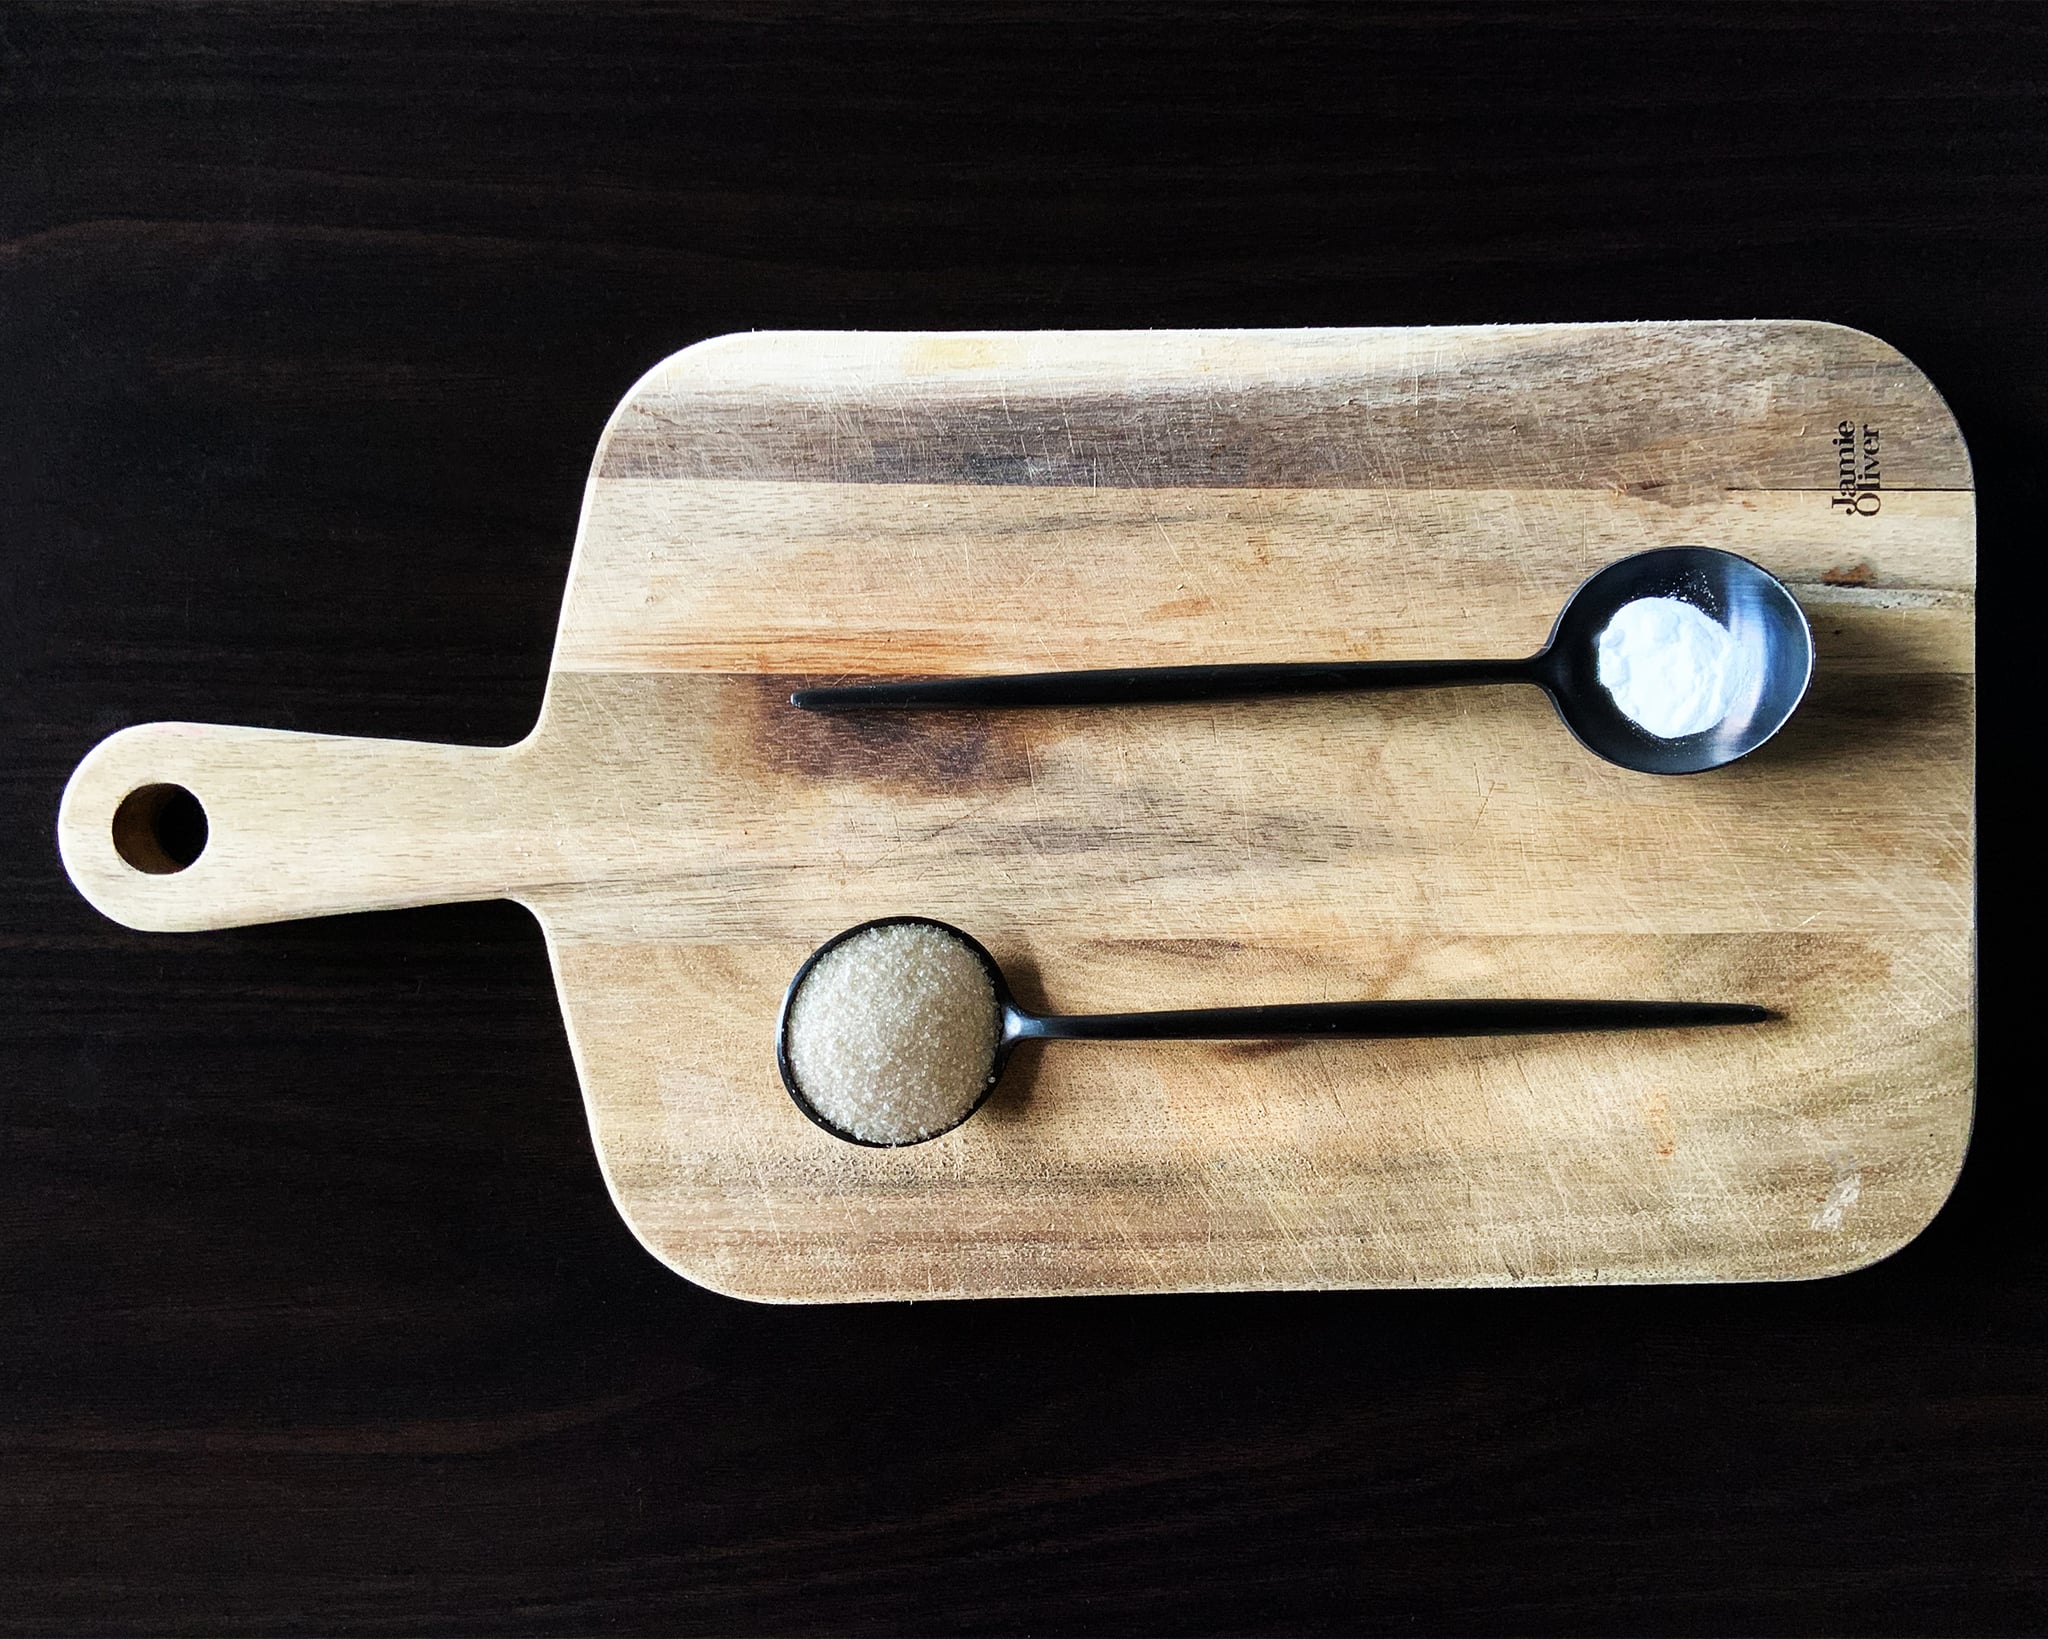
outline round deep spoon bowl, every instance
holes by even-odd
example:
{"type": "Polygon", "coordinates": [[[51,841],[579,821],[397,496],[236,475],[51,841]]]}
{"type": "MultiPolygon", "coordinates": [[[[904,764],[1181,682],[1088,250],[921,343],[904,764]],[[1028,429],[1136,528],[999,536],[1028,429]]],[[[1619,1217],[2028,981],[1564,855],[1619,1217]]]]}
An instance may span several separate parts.
{"type": "Polygon", "coordinates": [[[1309,1003],[1078,1016],[1034,1014],[1018,1005],[994,956],[963,930],[931,918],[898,916],[858,924],[822,944],[799,968],[785,993],[776,1031],[776,1064],[786,1089],[803,1115],[836,1138],[871,1147],[898,1148],[938,1138],[966,1121],[992,1094],[1016,1046],[1030,1040],[1205,1040],[1438,1037],[1666,1028],[1762,1022],[1774,1015],[1751,1004],[1614,1000],[1445,1000],[1309,1003]]]}
{"type": "Polygon", "coordinates": [[[1582,583],[1565,605],[1543,650],[1525,663],[1549,694],[1563,723],[1587,749],[1621,767],[1652,774],[1690,774],[1721,767],[1757,749],[1780,730],[1804,698],[1813,674],[1814,650],[1810,626],[1792,593],[1774,576],[1746,558],[1713,548],[1684,546],[1652,550],[1611,563],[1582,583]],[[1599,677],[1600,636],[1624,607],[1645,599],[1670,599],[1697,608],[1726,630],[1743,664],[1746,681],[1721,719],[1701,731],[1666,738],[1631,720],[1599,677]]]}
{"type": "Polygon", "coordinates": [[[1588,578],[1569,598],[1542,650],[1524,659],[1329,662],[1134,668],[819,687],[794,692],[791,704],[811,711],[986,709],[1126,705],[1515,682],[1543,687],[1569,731],[1590,751],[1621,767],[1650,774],[1689,774],[1723,766],[1753,751],[1779,730],[1804,698],[1815,660],[1810,628],[1792,593],[1765,569],[1737,555],[1706,546],[1657,548],[1613,563],[1588,578]],[[1744,679],[1720,719],[1695,732],[1662,737],[1628,716],[1600,679],[1600,638],[1622,608],[1643,599],[1670,599],[1693,606],[1725,630],[1744,679]]]}

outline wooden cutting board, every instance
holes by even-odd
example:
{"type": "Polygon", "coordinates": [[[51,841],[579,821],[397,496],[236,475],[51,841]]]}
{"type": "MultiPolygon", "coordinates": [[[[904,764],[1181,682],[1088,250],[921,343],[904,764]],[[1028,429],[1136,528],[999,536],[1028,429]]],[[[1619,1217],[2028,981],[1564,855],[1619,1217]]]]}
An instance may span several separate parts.
{"type": "Polygon", "coordinates": [[[620,1211],[658,1258],[721,1292],[796,1300],[1220,1289],[1806,1278],[1866,1265],[1910,1240],[1944,1201],[1967,1146],[1973,1093],[1973,487],[1963,439],[1929,381],[1884,342],[1828,324],[1766,322],[1250,332],[735,335],[681,352],[636,385],[599,442],[541,720],[519,746],[478,749],[167,723],[124,730],[87,756],[64,794],[60,846],[80,891],[130,927],[178,931],[445,900],[515,897],[545,928],[602,1167],[620,1211]],[[1625,774],[1580,750],[1536,691],[1510,688],[1126,710],[823,719],[785,705],[802,681],[1143,664],[1526,654],[1574,586],[1607,560],[1668,543],[1709,543],[1753,557],[1795,587],[1819,642],[1812,695],[1784,734],[1743,764],[1684,780],[1625,774]],[[946,1139],[899,1151],[841,1144],[802,1118],[777,1081],[771,1032],[785,983],[809,949],[847,924],[891,913],[935,914],[981,936],[1030,1004],[1074,1011],[1381,996],[1633,996],[1760,1000],[1785,1016],[1759,1029],[1475,1041],[1057,1046],[1021,1054],[988,1107],[946,1139]],[[196,793],[212,831],[189,869],[138,870],[116,846],[122,800],[155,783],[196,793]]]}

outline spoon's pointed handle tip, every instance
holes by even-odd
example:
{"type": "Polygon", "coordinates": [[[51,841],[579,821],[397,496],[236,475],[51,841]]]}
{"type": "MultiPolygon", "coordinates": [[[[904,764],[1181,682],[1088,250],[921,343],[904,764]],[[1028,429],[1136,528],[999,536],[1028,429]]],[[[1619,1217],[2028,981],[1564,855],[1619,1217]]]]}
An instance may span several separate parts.
{"type": "Polygon", "coordinates": [[[1647,1022],[1661,1022],[1675,1028],[1691,1026],[1726,1026],[1758,1024],[1778,1021],[1784,1016],[1774,1009],[1751,1003],[1717,1002],[1683,1002],[1656,1005],[1659,1018],[1647,1022]]]}
{"type": "Polygon", "coordinates": [[[914,706],[928,703],[919,697],[916,684],[862,684],[803,688],[790,693],[789,702],[793,708],[817,713],[832,712],[869,708],[914,706]]]}
{"type": "MultiPolygon", "coordinates": [[[[1677,1028],[1692,1025],[1738,1025],[1771,1022],[1783,1017],[1779,1012],[1761,1005],[1749,1003],[1704,1002],[1647,1003],[1648,1022],[1662,1022],[1677,1028]]],[[[1631,1004],[1616,1004],[1625,1008],[1631,1004]]]]}

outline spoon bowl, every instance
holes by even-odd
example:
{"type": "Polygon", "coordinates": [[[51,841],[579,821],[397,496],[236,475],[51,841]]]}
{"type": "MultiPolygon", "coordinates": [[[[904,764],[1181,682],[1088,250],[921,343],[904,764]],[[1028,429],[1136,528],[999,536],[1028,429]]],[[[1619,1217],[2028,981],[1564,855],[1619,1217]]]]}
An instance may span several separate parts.
{"type": "Polygon", "coordinates": [[[873,1148],[898,1148],[943,1136],[973,1115],[992,1093],[1017,1042],[1023,1039],[1022,1014],[1015,1004],[1003,972],[985,946],[964,931],[935,919],[894,915],[857,924],[833,936],[811,952],[797,970],[785,992],[776,1024],[776,1065],[783,1084],[800,1111],[816,1125],[844,1141],[873,1148]],[[851,942],[882,930],[900,927],[934,929],[953,938],[979,965],[987,977],[995,1002],[996,1029],[989,1048],[988,1068],[978,1092],[962,1103],[949,1120],[912,1135],[892,1137],[867,1136],[854,1131],[821,1108],[806,1091],[793,1060],[791,1048],[792,1011],[801,992],[823,960],[851,942]]]}
{"type": "Polygon", "coordinates": [[[1708,547],[1684,546],[1652,550],[1611,563],[1587,579],[1568,600],[1544,649],[1528,661],[1534,679],[1548,692],[1564,725],[1585,748],[1619,766],[1650,774],[1692,774],[1723,766],[1752,752],[1778,732],[1803,699],[1813,674],[1814,650],[1810,626],[1792,593],[1774,576],[1746,558],[1708,547]],[[1723,626],[1749,658],[1752,686],[1742,691],[1725,717],[1705,731],[1667,739],[1654,734],[1625,715],[1598,676],[1598,638],[1622,607],[1647,598],[1671,598],[1694,606],[1723,626]]]}
{"type": "MultiPolygon", "coordinates": [[[[1374,1001],[1264,1005],[1080,1016],[1036,1014],[1017,1005],[998,962],[980,942],[955,926],[926,917],[892,916],[858,924],[825,941],[800,965],[785,993],[776,1026],[776,1067],[793,1102],[810,1121],[838,1139],[872,1148],[900,1148],[942,1137],[969,1119],[992,1094],[1016,1046],[1026,1040],[1156,1041],[1344,1038],[1374,1039],[1550,1033],[1757,1023],[1775,1016],[1762,1007],[1744,1003],[1554,999],[1374,1001]],[[986,1058],[969,1065],[944,1064],[950,1086],[939,1108],[930,1103],[928,1076],[912,1111],[894,1109],[886,1086],[879,1105],[866,1085],[850,1100],[842,1088],[807,1087],[792,1032],[823,1027],[799,1022],[800,1000],[827,960],[895,930],[912,931],[951,960],[914,969],[948,987],[973,991],[969,1002],[984,1000],[973,980],[984,974],[994,1006],[987,1013],[986,1058]]],[[[917,1007],[884,1007],[896,1037],[859,1069],[872,1081],[886,1082],[918,1048],[922,1026],[917,1007]]],[[[950,1049],[959,1047],[959,1010],[942,1005],[934,1017],[950,1049]]]]}

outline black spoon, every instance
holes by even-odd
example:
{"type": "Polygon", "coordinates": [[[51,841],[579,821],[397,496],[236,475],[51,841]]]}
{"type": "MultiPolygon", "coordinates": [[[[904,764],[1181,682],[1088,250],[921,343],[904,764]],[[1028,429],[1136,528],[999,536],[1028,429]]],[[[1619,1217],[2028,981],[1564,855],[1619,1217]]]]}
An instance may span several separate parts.
{"type": "MultiPolygon", "coordinates": [[[[923,917],[890,917],[859,924],[825,942],[804,961],[787,988],[777,1025],[775,1061],[786,1089],[805,1116],[836,1137],[872,1147],[901,1147],[935,1138],[966,1121],[991,1094],[1016,1046],[1031,1040],[1111,1040],[1374,1039],[1556,1033],[1757,1023],[1776,1015],[1752,1004],[1622,1000],[1441,1000],[1311,1003],[1072,1016],[1033,1014],[1016,1004],[998,963],[976,939],[949,924],[923,917]],[[977,964],[989,987],[985,1061],[962,1066],[944,1106],[890,1122],[859,1117],[864,1132],[849,1129],[841,1096],[820,1086],[807,1090],[792,1060],[792,1014],[799,997],[824,959],[891,929],[928,930],[942,939],[924,942],[925,972],[932,982],[978,990],[973,969],[977,964]],[[946,972],[949,953],[961,956],[946,972]]],[[[934,1015],[915,1006],[897,1009],[898,1050],[913,1055],[931,1038],[920,1030],[934,1015]]]]}
{"type": "Polygon", "coordinates": [[[1624,768],[1654,774],[1687,774],[1719,767],[1756,750],[1788,720],[1808,689],[1813,667],[1812,631],[1787,587],[1754,562],[1716,548],[1683,546],[1656,549],[1620,560],[1589,577],[1566,602],[1543,649],[1526,659],[1205,665],[957,678],[802,689],[791,696],[791,704],[810,711],[1067,707],[1196,701],[1467,684],[1529,683],[1545,689],[1565,726],[1590,751],[1624,768]],[[1667,597],[1692,603],[1726,627],[1738,643],[1754,651],[1762,684],[1717,724],[1699,733],[1661,739],[1625,716],[1597,677],[1596,640],[1618,610],[1637,599],[1667,597]]]}

